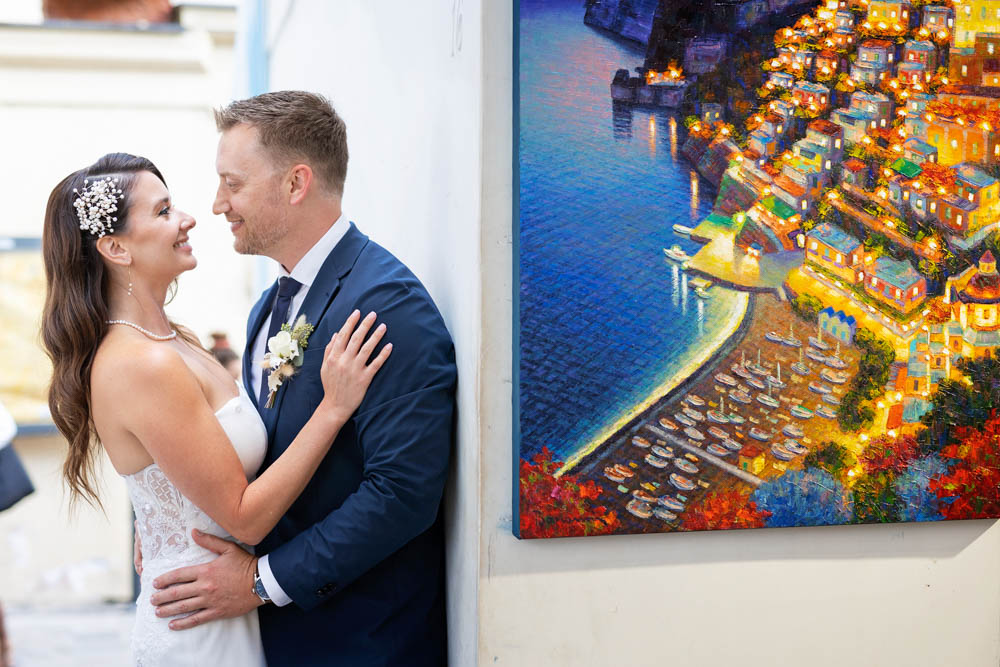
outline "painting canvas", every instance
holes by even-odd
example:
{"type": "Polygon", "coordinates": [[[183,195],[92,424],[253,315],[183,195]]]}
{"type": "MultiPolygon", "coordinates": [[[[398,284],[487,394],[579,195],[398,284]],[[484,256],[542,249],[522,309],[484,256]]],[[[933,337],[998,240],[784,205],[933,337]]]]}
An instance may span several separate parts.
{"type": "Polygon", "coordinates": [[[1000,517],[1000,279],[996,264],[1000,246],[1000,0],[523,0],[515,6],[514,533],[523,538],[1000,517]]]}

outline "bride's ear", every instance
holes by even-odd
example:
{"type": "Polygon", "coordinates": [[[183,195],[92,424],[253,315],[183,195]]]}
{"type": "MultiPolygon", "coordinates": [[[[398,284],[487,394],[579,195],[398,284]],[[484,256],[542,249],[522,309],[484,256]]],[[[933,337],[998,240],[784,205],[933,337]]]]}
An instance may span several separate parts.
{"type": "Polygon", "coordinates": [[[119,238],[107,235],[97,240],[96,247],[99,253],[109,262],[122,266],[128,266],[133,262],[129,251],[121,242],[119,238]]]}

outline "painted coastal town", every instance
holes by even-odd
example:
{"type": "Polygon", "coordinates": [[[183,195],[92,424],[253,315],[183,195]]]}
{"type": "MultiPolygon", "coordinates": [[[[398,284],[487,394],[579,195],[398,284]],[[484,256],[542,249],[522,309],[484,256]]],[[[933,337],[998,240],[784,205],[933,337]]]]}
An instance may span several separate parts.
{"type": "Polygon", "coordinates": [[[709,0],[705,1],[589,0],[583,3],[520,3],[519,325],[515,532],[523,538],[1000,517],[1000,273],[1000,0],[709,0]],[[579,141],[562,134],[577,122],[579,141]]]}

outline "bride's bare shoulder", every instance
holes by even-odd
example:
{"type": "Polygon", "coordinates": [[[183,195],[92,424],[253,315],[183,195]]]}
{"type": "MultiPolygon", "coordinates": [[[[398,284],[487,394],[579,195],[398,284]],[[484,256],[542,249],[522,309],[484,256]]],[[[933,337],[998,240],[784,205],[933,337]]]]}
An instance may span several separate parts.
{"type": "Polygon", "coordinates": [[[179,352],[170,345],[133,335],[128,332],[113,332],[108,334],[98,347],[91,372],[91,388],[95,395],[108,390],[117,395],[131,391],[150,382],[165,383],[190,375],[190,371],[179,352]]]}

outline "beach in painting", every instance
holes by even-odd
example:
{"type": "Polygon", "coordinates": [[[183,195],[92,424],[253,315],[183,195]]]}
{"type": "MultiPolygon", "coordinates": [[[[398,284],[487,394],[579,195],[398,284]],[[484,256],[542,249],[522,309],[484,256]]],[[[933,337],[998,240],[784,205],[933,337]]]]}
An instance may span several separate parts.
{"type": "Polygon", "coordinates": [[[645,1],[629,14],[617,3],[519,2],[517,84],[516,462],[515,533],[524,538],[976,518],[1000,515],[1000,473],[989,462],[1000,455],[1000,361],[1000,283],[995,258],[1000,165],[939,164],[926,158],[933,145],[905,140],[924,107],[961,115],[960,101],[940,108],[928,92],[963,93],[947,81],[948,36],[926,28],[947,6],[932,1],[910,24],[871,27],[863,4],[773,1],[769,14],[714,16],[734,24],[733,61],[710,62],[713,38],[692,37],[706,22],[673,31],[669,6],[645,1]],[[904,54],[935,54],[939,69],[924,80],[847,76],[857,51],[894,62],[904,54]],[[955,204],[957,194],[968,224],[927,215],[955,204]],[[667,52],[698,63],[694,75],[675,61],[655,63],[667,52]],[[634,41],[643,27],[649,45],[634,41]],[[669,41],[688,45],[671,53],[669,41]]]}

